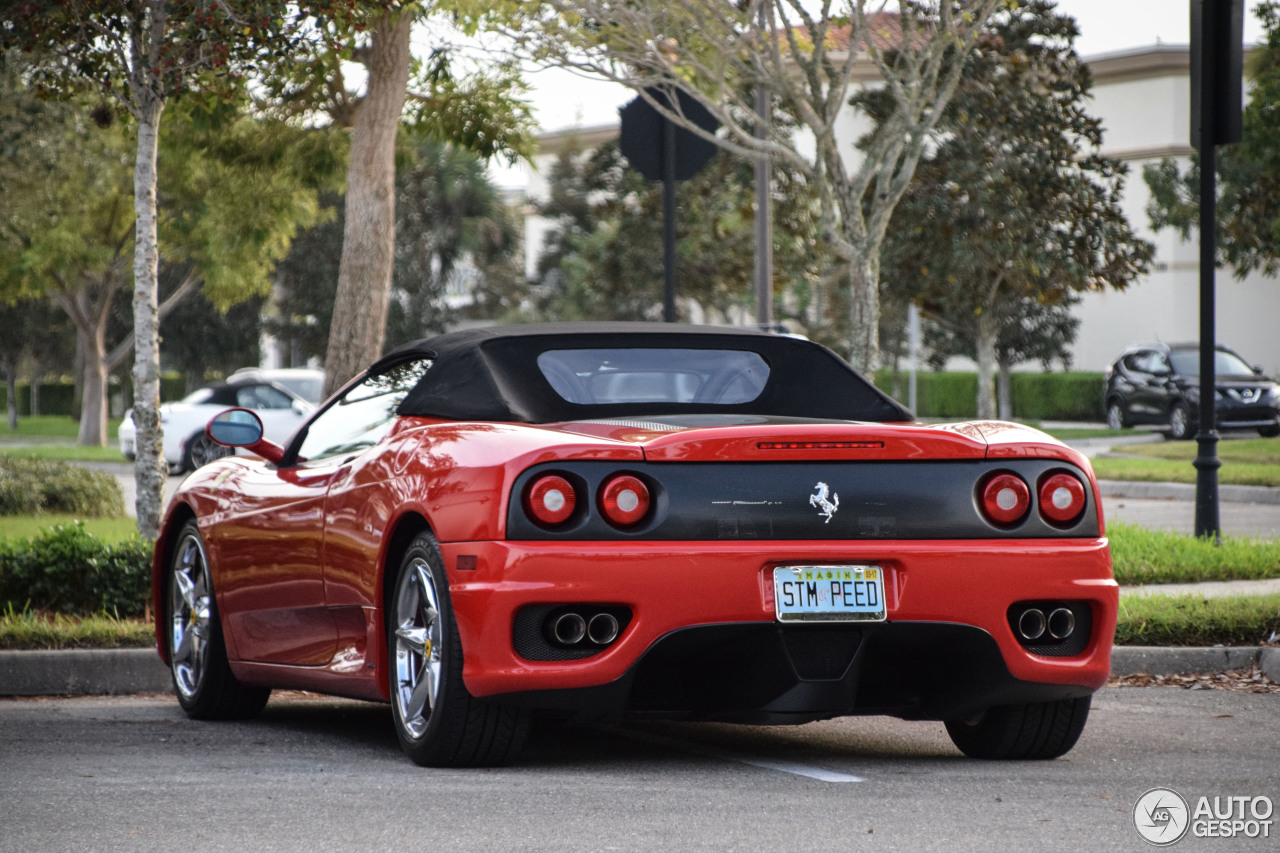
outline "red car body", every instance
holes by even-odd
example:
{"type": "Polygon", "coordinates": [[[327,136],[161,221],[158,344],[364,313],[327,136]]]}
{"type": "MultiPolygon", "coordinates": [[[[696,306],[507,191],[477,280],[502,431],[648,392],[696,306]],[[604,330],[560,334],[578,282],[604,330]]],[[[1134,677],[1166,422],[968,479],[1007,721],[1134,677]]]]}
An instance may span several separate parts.
{"type": "MultiPolygon", "coordinates": [[[[752,402],[733,402],[724,416],[675,404],[673,414],[625,398],[600,416],[549,421],[410,414],[403,401],[374,443],[317,459],[302,459],[306,430],[287,448],[255,446],[268,460],[233,457],[203,467],[184,480],[167,513],[153,563],[158,648],[167,662],[198,613],[176,596],[181,531],[199,530],[229,682],[239,688],[295,688],[396,703],[397,685],[415,686],[422,662],[397,644],[391,613],[404,613],[396,577],[416,536],[433,537],[449,604],[428,584],[426,617],[449,608],[461,664],[432,690],[461,694],[477,708],[502,708],[518,726],[535,711],[610,722],[632,716],[770,723],[802,722],[845,714],[884,714],[945,720],[962,750],[986,757],[1053,757],[1074,744],[1092,693],[1107,679],[1118,601],[1095,479],[1084,456],[1036,430],[999,421],[925,426],[872,389],[869,402],[884,422],[831,418],[817,401],[814,415],[751,412],[752,402]],[[882,614],[783,615],[774,569],[815,566],[821,595],[884,594],[882,614]],[[1066,743],[991,747],[1018,727],[999,716],[1009,708],[1056,714],[1075,730],[1066,743]],[[621,525],[611,520],[603,493],[619,479],[648,493],[621,525]],[[546,522],[530,504],[550,488],[546,522]],[[580,617],[590,633],[572,643],[580,617]],[[840,585],[866,571],[866,585],[840,585]]],[[[446,365],[446,355],[495,341],[537,351],[710,347],[759,352],[780,381],[785,349],[837,359],[814,344],[745,332],[717,333],[685,328],[584,324],[464,333],[414,345],[427,366],[408,402],[446,365]]],[[[437,692],[401,737],[412,757],[426,764],[493,764],[513,757],[519,744],[487,754],[411,749],[445,711],[437,692]]],[[[438,655],[451,633],[412,647],[438,655]]]]}

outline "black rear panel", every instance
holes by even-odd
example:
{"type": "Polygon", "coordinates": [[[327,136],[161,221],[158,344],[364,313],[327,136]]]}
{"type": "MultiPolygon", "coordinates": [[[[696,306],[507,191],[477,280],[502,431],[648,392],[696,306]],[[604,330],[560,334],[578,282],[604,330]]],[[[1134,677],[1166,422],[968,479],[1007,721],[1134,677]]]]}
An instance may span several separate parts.
{"type": "Polygon", "coordinates": [[[1075,538],[1099,536],[1096,505],[1088,479],[1077,467],[1055,460],[999,460],[856,462],[851,461],[620,464],[615,462],[579,461],[534,466],[517,479],[508,511],[507,539],[516,540],[823,540],[1033,538],[1075,538]],[[528,518],[521,500],[529,481],[544,473],[560,474],[574,484],[579,507],[566,523],[548,530],[528,518]],[[618,472],[638,476],[649,486],[653,501],[647,516],[632,528],[616,529],[603,518],[596,503],[601,485],[618,472]],[[996,471],[1013,473],[1022,478],[1032,493],[1032,508],[1022,520],[1004,528],[988,522],[979,511],[979,483],[996,471]],[[1036,502],[1037,483],[1048,473],[1065,471],[1077,476],[1085,487],[1087,504],[1078,521],[1064,528],[1049,524],[1040,516],[1036,502]]]}

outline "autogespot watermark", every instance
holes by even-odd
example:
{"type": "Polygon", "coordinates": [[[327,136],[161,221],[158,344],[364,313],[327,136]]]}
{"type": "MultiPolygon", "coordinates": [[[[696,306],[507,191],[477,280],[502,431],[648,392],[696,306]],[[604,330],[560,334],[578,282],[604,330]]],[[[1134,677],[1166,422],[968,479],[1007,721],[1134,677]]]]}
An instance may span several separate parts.
{"type": "Polygon", "coordinates": [[[1271,838],[1274,804],[1268,796],[1200,796],[1192,807],[1178,792],[1168,788],[1153,788],[1142,795],[1135,804],[1133,814],[1135,828],[1144,840],[1156,846],[1171,846],[1189,834],[1197,838],[1271,838]]]}

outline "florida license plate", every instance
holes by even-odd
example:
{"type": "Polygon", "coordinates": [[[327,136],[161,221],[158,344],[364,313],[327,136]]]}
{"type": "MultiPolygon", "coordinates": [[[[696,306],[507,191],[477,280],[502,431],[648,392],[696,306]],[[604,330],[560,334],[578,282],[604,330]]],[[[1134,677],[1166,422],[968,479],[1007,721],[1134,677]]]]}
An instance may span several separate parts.
{"type": "Polygon", "coordinates": [[[883,571],[879,566],[855,565],[851,566],[795,566],[775,567],[773,571],[774,594],[777,619],[781,621],[884,621],[886,617],[883,571]]]}

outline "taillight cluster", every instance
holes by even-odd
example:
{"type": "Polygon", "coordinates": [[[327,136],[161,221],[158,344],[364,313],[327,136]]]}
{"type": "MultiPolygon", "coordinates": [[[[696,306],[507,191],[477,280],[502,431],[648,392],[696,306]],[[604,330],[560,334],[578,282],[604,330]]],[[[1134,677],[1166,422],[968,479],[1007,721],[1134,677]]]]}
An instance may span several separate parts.
{"type": "MultiPolygon", "coordinates": [[[[546,473],[533,478],[525,488],[523,498],[524,509],[529,518],[544,528],[556,528],[569,523],[579,509],[586,506],[580,495],[587,487],[558,474],[546,473]]],[[[595,505],[602,517],[614,527],[622,529],[634,527],[644,520],[649,513],[651,502],[651,490],[644,480],[632,474],[619,473],[606,478],[598,487],[595,505]]]]}
{"type": "MultiPolygon", "coordinates": [[[[1012,472],[1004,471],[988,475],[979,485],[979,502],[983,515],[994,525],[1004,528],[1018,526],[1030,513],[1033,502],[1033,491],[1020,476],[1012,472]]],[[[1087,504],[1087,493],[1084,484],[1074,475],[1065,471],[1048,471],[1040,477],[1034,493],[1040,515],[1045,522],[1056,527],[1067,527],[1081,520],[1087,504]]]]}

